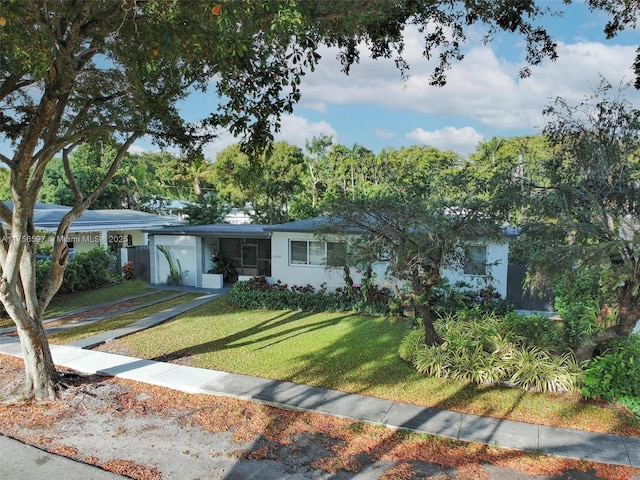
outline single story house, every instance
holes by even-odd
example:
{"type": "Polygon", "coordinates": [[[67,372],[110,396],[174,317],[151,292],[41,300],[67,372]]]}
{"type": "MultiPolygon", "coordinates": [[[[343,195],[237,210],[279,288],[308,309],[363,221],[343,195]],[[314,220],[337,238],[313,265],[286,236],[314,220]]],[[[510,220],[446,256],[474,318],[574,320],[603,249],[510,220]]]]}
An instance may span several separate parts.
{"type": "MultiPolygon", "coordinates": [[[[272,281],[278,280],[289,285],[311,285],[317,288],[324,284],[329,290],[344,286],[343,270],[341,266],[331,266],[331,256],[339,249],[340,241],[338,237],[319,238],[318,231],[325,223],[324,216],[278,225],[246,225],[222,224],[148,229],[150,254],[151,283],[159,284],[166,283],[169,275],[169,265],[165,256],[157,247],[164,246],[175,260],[179,260],[184,273],[183,284],[198,287],[210,287],[206,273],[212,267],[211,258],[220,253],[234,261],[240,279],[249,278],[256,275],[264,275],[272,281]]],[[[480,239],[467,245],[465,251],[469,257],[461,268],[445,268],[443,274],[452,284],[463,282],[479,289],[492,285],[502,298],[506,298],[509,242],[508,232],[501,241],[484,241],[480,239]],[[487,265],[491,265],[489,277],[487,265]]],[[[386,275],[386,262],[380,262],[374,265],[378,285],[392,285],[398,281],[386,275]]],[[[351,268],[350,275],[355,283],[360,283],[363,274],[358,268],[351,268]]]]}
{"type": "MultiPolygon", "coordinates": [[[[133,210],[119,209],[117,210],[87,210],[76,220],[71,225],[68,236],[64,239],[70,248],[73,248],[76,252],[89,250],[94,247],[99,246],[115,250],[122,247],[147,246],[148,242],[147,234],[144,230],[151,227],[161,228],[167,226],[183,224],[184,222],[177,219],[133,210]]],[[[37,203],[34,210],[33,222],[36,230],[54,235],[64,215],[72,209],[68,206],[43,203],[37,203]]],[[[3,202],[11,209],[13,208],[12,202],[7,201],[3,202]]],[[[53,235],[49,238],[43,238],[44,241],[53,241],[53,235]]]]}

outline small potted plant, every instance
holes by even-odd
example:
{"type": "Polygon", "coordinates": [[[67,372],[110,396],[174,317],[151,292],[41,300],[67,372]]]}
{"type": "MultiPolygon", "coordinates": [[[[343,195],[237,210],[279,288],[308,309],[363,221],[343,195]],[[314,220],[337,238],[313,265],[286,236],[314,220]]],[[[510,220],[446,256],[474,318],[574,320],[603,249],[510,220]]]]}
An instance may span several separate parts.
{"type": "Polygon", "coordinates": [[[211,258],[211,268],[207,273],[220,274],[223,276],[224,281],[236,281],[238,274],[235,265],[234,261],[230,259],[226,256],[220,253],[214,253],[211,258]]]}

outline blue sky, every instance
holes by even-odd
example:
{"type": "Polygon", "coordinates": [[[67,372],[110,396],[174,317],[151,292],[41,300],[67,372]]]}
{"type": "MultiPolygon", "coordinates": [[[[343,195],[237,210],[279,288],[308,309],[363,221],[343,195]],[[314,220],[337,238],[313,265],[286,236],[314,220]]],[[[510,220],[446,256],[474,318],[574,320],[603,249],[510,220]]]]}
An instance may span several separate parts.
{"type": "MultiPolygon", "coordinates": [[[[407,29],[405,57],[410,65],[410,79],[403,81],[391,60],[370,60],[363,52],[360,63],[353,66],[349,76],[344,75],[336,58],[336,50],[321,49],[322,59],[316,70],[305,77],[301,86],[302,98],[292,114],[282,118],[282,130],[275,137],[304,148],[305,141],[319,134],[333,135],[334,141],[351,147],[356,142],[377,153],[384,148],[424,144],[466,155],[473,151],[480,141],[496,136],[513,136],[539,133],[544,125],[543,108],[559,96],[575,104],[592,92],[601,75],[615,85],[633,80],[632,64],[640,39],[640,29],[628,30],[607,41],[603,29],[608,17],[602,12],[591,12],[580,2],[565,6],[561,0],[547,0],[548,7],[567,10],[563,17],[547,17],[543,23],[558,43],[559,60],[532,67],[532,76],[521,80],[517,74],[524,63],[524,46],[521,37],[502,34],[489,44],[482,43],[482,31],[471,31],[465,46],[465,59],[448,70],[446,87],[432,87],[427,84],[433,67],[422,55],[422,44],[417,31],[407,29]]],[[[202,118],[216,109],[217,99],[214,87],[209,94],[194,94],[181,104],[181,111],[188,120],[202,118]]],[[[205,158],[214,162],[218,152],[238,141],[227,132],[221,131],[217,140],[205,147],[205,158]]],[[[158,150],[148,139],[140,139],[131,149],[135,152],[158,150]]],[[[640,109],[640,91],[628,88],[625,97],[640,109]]],[[[8,150],[6,145],[0,144],[0,150],[8,150]]]]}
{"type": "MultiPolygon", "coordinates": [[[[340,70],[335,51],[326,49],[321,52],[323,57],[316,71],[306,76],[301,87],[302,99],[292,114],[283,118],[282,129],[275,137],[303,147],[305,140],[322,133],[332,135],[337,142],[349,146],[358,143],[376,152],[384,148],[425,144],[444,149],[451,149],[463,155],[472,152],[480,141],[495,136],[509,136],[539,133],[546,122],[540,112],[559,95],[574,104],[592,92],[601,74],[614,85],[634,79],[631,67],[640,38],[639,29],[624,32],[612,40],[606,40],[603,31],[608,16],[600,12],[590,12],[581,2],[565,8],[560,0],[548,0],[548,6],[568,9],[563,17],[549,17],[544,23],[557,41],[559,57],[555,62],[547,61],[533,68],[531,78],[520,79],[518,73],[524,62],[523,42],[519,37],[503,34],[487,45],[483,45],[481,32],[473,32],[465,49],[466,57],[449,71],[447,86],[439,88],[427,85],[431,67],[422,56],[419,35],[413,31],[406,31],[407,48],[406,55],[411,67],[409,81],[403,82],[391,61],[375,61],[365,58],[346,77],[340,70]]],[[[194,97],[184,102],[183,111],[190,118],[215,107],[216,99],[211,97],[194,97]]],[[[222,131],[219,139],[205,148],[205,156],[213,162],[218,152],[238,140],[222,131]]],[[[624,96],[640,108],[640,92],[629,88],[624,96]]],[[[139,142],[136,147],[152,149],[149,145],[139,142]]]]}

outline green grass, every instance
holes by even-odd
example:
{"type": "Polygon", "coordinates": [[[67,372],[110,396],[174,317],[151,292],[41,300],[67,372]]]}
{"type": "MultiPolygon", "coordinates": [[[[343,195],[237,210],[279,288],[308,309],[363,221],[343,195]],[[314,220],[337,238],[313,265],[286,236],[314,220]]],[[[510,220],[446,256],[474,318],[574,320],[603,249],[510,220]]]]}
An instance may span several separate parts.
{"type": "Polygon", "coordinates": [[[61,344],[76,341],[94,335],[126,326],[138,320],[154,314],[166,309],[183,303],[201,296],[200,294],[187,294],[155,305],[140,309],[121,315],[93,323],[80,326],[59,331],[48,336],[50,342],[56,344],[61,344]]]}
{"type": "MultiPolygon", "coordinates": [[[[56,296],[47,308],[45,312],[45,318],[63,314],[75,309],[104,303],[128,297],[146,293],[152,291],[149,287],[147,282],[140,280],[131,280],[100,289],[80,292],[56,296]]],[[[14,326],[13,321],[7,316],[0,318],[0,328],[5,328],[14,326]]]]}
{"type": "Polygon", "coordinates": [[[56,296],[48,306],[45,313],[45,318],[62,314],[75,309],[96,305],[117,300],[123,298],[143,294],[152,291],[149,287],[147,282],[140,280],[130,280],[100,289],[56,296]]]}
{"type": "Polygon", "coordinates": [[[409,328],[404,324],[392,324],[381,318],[351,314],[329,313],[316,314],[286,311],[260,311],[236,309],[223,297],[157,327],[119,340],[133,356],[144,358],[168,358],[191,357],[190,365],[201,367],[313,385],[394,400],[516,420],[623,433],[631,429],[640,435],[640,429],[617,410],[582,402],[580,397],[530,393],[515,389],[478,386],[467,382],[423,377],[402,361],[397,354],[398,345],[409,328]]]}

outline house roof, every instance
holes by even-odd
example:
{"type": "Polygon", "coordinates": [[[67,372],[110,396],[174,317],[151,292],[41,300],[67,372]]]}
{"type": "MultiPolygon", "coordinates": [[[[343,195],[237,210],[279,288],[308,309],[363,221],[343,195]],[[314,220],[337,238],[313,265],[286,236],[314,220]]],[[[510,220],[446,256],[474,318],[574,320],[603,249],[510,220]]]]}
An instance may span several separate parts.
{"type": "Polygon", "coordinates": [[[345,230],[342,219],[340,217],[332,216],[324,216],[320,217],[316,217],[268,227],[267,231],[286,232],[315,233],[321,229],[331,227],[338,228],[338,226],[343,233],[358,233],[362,231],[352,227],[345,230]]]}
{"type": "MultiPolygon", "coordinates": [[[[315,233],[320,229],[332,227],[344,233],[355,234],[362,233],[363,230],[353,226],[345,226],[341,217],[337,216],[322,216],[278,225],[265,228],[267,231],[286,232],[315,233]]],[[[520,229],[515,227],[507,226],[503,226],[501,229],[503,237],[510,238],[514,238],[519,235],[520,229]]]]}
{"type": "MultiPolygon", "coordinates": [[[[336,216],[323,216],[275,225],[239,224],[217,224],[182,226],[145,229],[145,232],[152,234],[183,235],[204,235],[238,237],[269,237],[272,232],[316,233],[320,230],[333,227],[343,233],[354,234],[362,233],[362,230],[355,227],[345,227],[341,218],[336,216]]],[[[517,236],[519,230],[513,227],[503,227],[503,236],[509,238],[517,236]]]]}
{"type": "Polygon", "coordinates": [[[202,225],[180,226],[161,228],[156,228],[144,229],[148,234],[173,235],[206,235],[225,236],[248,237],[261,237],[266,238],[270,236],[268,229],[273,226],[267,225],[244,224],[211,224],[207,225],[202,225]]]}
{"type": "MultiPolygon", "coordinates": [[[[70,232],[81,232],[107,230],[121,230],[140,229],[173,225],[185,223],[174,218],[132,210],[118,209],[116,210],[87,210],[76,220],[71,225],[70,232]]],[[[37,203],[35,207],[33,221],[36,229],[47,230],[56,230],[64,215],[70,211],[71,207],[67,206],[41,203],[37,203]]],[[[9,208],[13,208],[13,202],[4,202],[9,208]]]]}

